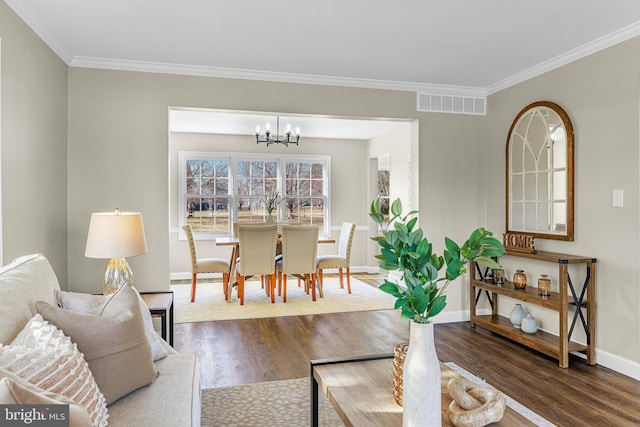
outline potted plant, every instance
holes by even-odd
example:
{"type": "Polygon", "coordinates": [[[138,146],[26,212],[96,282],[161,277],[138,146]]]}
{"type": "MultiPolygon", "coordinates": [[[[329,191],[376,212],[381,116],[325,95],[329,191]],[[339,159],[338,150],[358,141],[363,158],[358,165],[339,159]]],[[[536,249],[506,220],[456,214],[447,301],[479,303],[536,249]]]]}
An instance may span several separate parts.
{"type": "Polygon", "coordinates": [[[395,308],[400,308],[402,317],[410,319],[410,342],[403,371],[403,403],[404,409],[403,426],[429,426],[441,424],[440,394],[440,369],[433,341],[433,324],[429,321],[446,307],[446,291],[450,283],[466,272],[468,264],[473,261],[491,268],[499,268],[493,257],[503,255],[505,250],[501,242],[494,238],[492,233],[482,228],[475,229],[461,246],[446,236],[443,256],[434,253],[432,245],[417,224],[416,210],[403,216],[401,200],[397,198],[390,206],[389,218],[386,222],[378,198],[371,203],[369,215],[381,228],[383,234],[372,239],[381,247],[381,252],[377,257],[381,269],[401,272],[401,283],[395,283],[386,279],[379,289],[396,297],[395,308]]]}
{"type": "Polygon", "coordinates": [[[274,223],[272,216],[273,211],[277,208],[278,204],[287,199],[282,197],[278,191],[267,191],[262,201],[264,204],[268,214],[266,221],[268,223],[274,223]]]}

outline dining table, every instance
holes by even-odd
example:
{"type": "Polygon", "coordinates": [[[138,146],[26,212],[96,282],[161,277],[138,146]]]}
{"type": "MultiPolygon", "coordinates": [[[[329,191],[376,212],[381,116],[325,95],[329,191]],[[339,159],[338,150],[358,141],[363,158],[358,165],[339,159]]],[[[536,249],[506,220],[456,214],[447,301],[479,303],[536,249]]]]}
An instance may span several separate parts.
{"type": "MultiPolygon", "coordinates": [[[[234,279],[235,277],[235,271],[237,259],[239,255],[240,245],[239,237],[235,236],[223,236],[221,237],[216,237],[216,246],[231,246],[232,248],[230,260],[228,288],[228,297],[227,302],[231,302],[231,292],[233,288],[237,283],[234,279]]],[[[324,243],[335,243],[335,239],[323,236],[319,236],[318,241],[319,244],[324,243]]],[[[281,237],[278,236],[277,248],[281,248],[281,237]]],[[[281,250],[277,250],[277,254],[281,254],[281,250]]],[[[319,297],[323,297],[322,293],[319,297]]]]}

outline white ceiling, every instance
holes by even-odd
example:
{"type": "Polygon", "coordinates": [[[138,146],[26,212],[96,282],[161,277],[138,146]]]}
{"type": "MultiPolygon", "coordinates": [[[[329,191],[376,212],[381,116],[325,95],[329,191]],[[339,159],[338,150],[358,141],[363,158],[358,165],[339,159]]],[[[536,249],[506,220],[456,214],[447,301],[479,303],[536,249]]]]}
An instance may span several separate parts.
{"type": "Polygon", "coordinates": [[[252,0],[223,1],[201,0],[120,0],[98,1],[76,0],[5,0],[66,63],[73,66],[132,69],[190,74],[233,76],[258,79],[313,82],[345,85],[415,89],[426,88],[447,89],[461,87],[490,90],[541,69],[545,69],[640,34],[640,0],[403,0],[394,2],[387,0],[348,1],[252,0]]]}
{"type": "Polygon", "coordinates": [[[394,2],[386,0],[349,1],[253,0],[220,1],[204,0],[120,0],[98,1],[76,0],[4,0],[69,66],[240,78],[429,92],[433,94],[459,94],[484,96],[640,34],[640,0],[402,0],[394,2]]]}

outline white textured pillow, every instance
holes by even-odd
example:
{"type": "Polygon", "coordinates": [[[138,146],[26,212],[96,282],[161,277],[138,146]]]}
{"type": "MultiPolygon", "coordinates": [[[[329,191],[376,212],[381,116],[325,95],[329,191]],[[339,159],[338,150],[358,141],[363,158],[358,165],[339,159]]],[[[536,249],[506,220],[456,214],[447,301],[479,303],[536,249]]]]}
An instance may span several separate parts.
{"type": "Polygon", "coordinates": [[[75,343],[83,354],[101,391],[104,395],[107,405],[133,391],[154,381],[158,374],[149,342],[146,336],[138,297],[136,292],[130,284],[126,283],[113,295],[103,307],[99,315],[71,311],[40,301],[36,301],[36,309],[44,319],[60,328],[75,343]]]}
{"type": "Polygon", "coordinates": [[[98,387],[89,368],[87,363],[75,344],[56,327],[43,320],[42,316],[36,314],[27,324],[10,345],[6,346],[0,346],[0,366],[7,371],[44,390],[63,395],[76,402],[85,408],[95,426],[106,426],[108,417],[105,399],[98,387]]]}
{"type": "Polygon", "coordinates": [[[84,407],[72,400],[62,395],[46,391],[10,373],[10,372],[0,368],[0,404],[35,405],[69,405],[69,427],[92,427],[93,423],[84,407]]]}
{"type": "MultiPolygon", "coordinates": [[[[99,315],[111,296],[96,295],[57,290],[55,290],[54,294],[59,307],[76,312],[89,313],[99,315]]],[[[166,348],[162,345],[160,337],[154,327],[152,317],[144,301],[135,287],[132,286],[138,296],[146,334],[153,353],[153,357],[154,361],[160,360],[168,355],[166,348]]]]}

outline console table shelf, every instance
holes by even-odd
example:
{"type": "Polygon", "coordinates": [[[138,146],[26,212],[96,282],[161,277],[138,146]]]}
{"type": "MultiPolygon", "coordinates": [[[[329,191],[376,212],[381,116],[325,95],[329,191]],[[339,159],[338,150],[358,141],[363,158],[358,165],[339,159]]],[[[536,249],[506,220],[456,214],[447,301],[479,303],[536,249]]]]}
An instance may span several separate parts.
{"type": "Polygon", "coordinates": [[[593,366],[596,362],[595,351],[595,265],[596,259],[592,258],[548,252],[525,253],[509,251],[504,255],[534,259],[540,261],[557,263],[559,270],[558,292],[553,292],[548,296],[540,296],[536,287],[528,286],[524,289],[516,289],[511,281],[498,285],[487,272],[483,273],[476,263],[471,263],[470,292],[471,290],[470,319],[472,328],[478,325],[557,359],[560,367],[569,367],[569,352],[584,352],[587,356],[587,363],[593,366]],[[500,295],[532,304],[558,312],[559,336],[541,331],[531,334],[527,334],[514,327],[508,318],[498,315],[498,295],[500,295]],[[586,278],[581,289],[575,289],[568,271],[568,264],[584,264],[586,269],[586,278]],[[484,292],[492,307],[492,315],[478,315],[476,309],[479,299],[484,292]],[[587,345],[581,344],[571,340],[573,329],[577,324],[581,324],[587,337],[587,345]],[[570,325],[569,318],[569,306],[573,306],[574,314],[570,325]]]}

